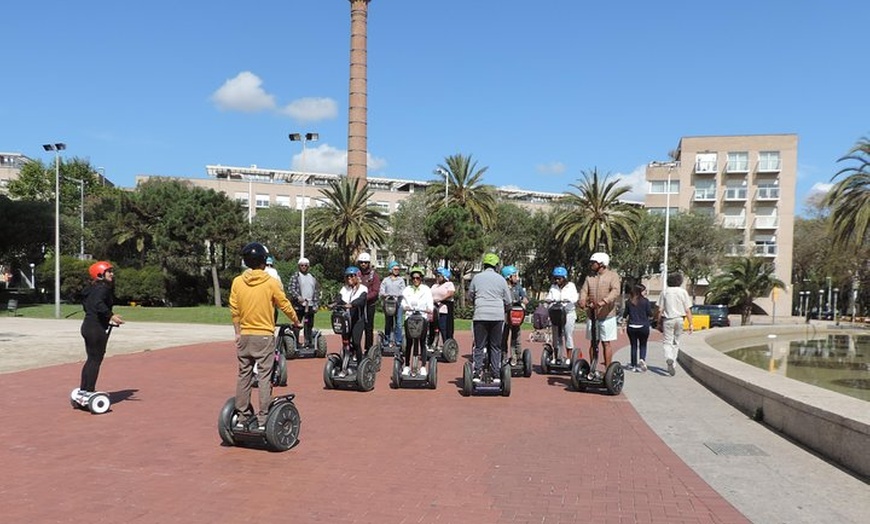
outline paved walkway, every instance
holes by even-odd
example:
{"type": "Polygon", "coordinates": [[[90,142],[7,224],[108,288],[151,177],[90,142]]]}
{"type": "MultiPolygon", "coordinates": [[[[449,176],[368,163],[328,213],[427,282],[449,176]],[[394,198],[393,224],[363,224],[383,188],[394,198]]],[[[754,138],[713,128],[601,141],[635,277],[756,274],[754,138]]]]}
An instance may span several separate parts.
{"type": "MultiPolygon", "coordinates": [[[[629,375],[623,395],[615,397],[569,391],[566,377],[535,375],[514,380],[512,397],[466,398],[459,394],[460,363],[440,365],[438,390],[390,390],[387,366],[380,373],[373,393],[322,389],[322,358],[291,362],[289,390],[295,391],[303,422],[299,446],[284,454],[221,446],[216,429],[217,411],[234,390],[235,361],[230,326],[126,325],[112,333],[99,384],[113,396],[112,412],[97,417],[69,408],[68,395],[77,382],[83,350],[76,321],[5,318],[0,321],[0,385],[6,397],[1,452],[0,506],[8,522],[240,522],[426,522],[863,522],[870,509],[870,487],[792,445],[739,414],[680,371],[673,378],[655,371],[629,375]],[[764,456],[718,455],[710,450],[752,444],[764,456]]],[[[661,367],[661,347],[653,342],[650,362],[661,367]]],[[[468,353],[470,335],[458,334],[463,354],[468,353]]],[[[537,361],[539,345],[531,346],[537,361]]],[[[338,342],[330,335],[330,349],[338,342]]]]}

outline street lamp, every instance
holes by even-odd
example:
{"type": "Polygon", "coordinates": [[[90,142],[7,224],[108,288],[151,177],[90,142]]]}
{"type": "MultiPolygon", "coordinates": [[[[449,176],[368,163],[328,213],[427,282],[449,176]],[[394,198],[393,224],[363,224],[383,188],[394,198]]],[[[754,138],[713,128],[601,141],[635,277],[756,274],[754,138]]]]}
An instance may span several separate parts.
{"type": "Polygon", "coordinates": [[[672,179],[671,177],[673,168],[678,165],[675,161],[669,162],[650,162],[649,167],[667,167],[666,203],[665,218],[664,250],[662,267],[662,290],[666,289],[666,284],[668,272],[669,233],[670,213],[670,205],[671,185],[672,179]]]}
{"type": "Polygon", "coordinates": [[[838,302],[839,288],[835,287],[833,290],[833,318],[834,322],[838,324],[838,302]]]}
{"type": "Polygon", "coordinates": [[[69,177],[63,177],[68,180],[80,184],[80,227],[81,231],[80,238],[80,250],[79,259],[84,261],[84,180],[77,179],[69,177]]]}
{"type": "Polygon", "coordinates": [[[822,321],[822,310],[824,298],[824,291],[823,289],[819,289],[819,298],[818,315],[818,319],[822,321]]]}
{"type": "Polygon", "coordinates": [[[54,291],[55,309],[55,318],[60,318],[60,221],[59,217],[60,207],[60,176],[59,172],[60,158],[60,151],[65,150],[67,146],[63,143],[56,143],[52,144],[43,144],[44,151],[55,151],[55,245],[55,287],[54,291]]]}
{"type": "Polygon", "coordinates": [[[307,178],[305,174],[306,162],[306,144],[310,141],[317,141],[319,138],[319,133],[308,133],[303,134],[299,133],[292,133],[288,135],[290,141],[302,141],[302,150],[301,169],[303,185],[302,190],[301,228],[300,237],[300,258],[304,258],[305,254],[305,226],[306,192],[307,178]]]}
{"type": "Polygon", "coordinates": [[[31,271],[31,288],[35,291],[36,287],[35,274],[35,266],[34,262],[29,264],[31,271]]]}
{"type": "Polygon", "coordinates": [[[445,190],[444,205],[447,206],[449,197],[449,173],[444,169],[439,167],[434,170],[433,174],[444,176],[445,180],[445,190]]]}

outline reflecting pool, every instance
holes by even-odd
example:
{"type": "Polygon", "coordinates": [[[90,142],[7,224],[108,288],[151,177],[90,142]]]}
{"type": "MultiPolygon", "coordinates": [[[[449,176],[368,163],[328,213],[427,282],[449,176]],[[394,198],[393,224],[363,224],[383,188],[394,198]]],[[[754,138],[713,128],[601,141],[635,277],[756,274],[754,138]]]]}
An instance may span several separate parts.
{"type": "Polygon", "coordinates": [[[769,336],[767,344],[745,347],[725,352],[729,356],[757,367],[783,376],[870,402],[870,334],[837,333],[799,340],[780,340],[774,335],[769,336]]]}

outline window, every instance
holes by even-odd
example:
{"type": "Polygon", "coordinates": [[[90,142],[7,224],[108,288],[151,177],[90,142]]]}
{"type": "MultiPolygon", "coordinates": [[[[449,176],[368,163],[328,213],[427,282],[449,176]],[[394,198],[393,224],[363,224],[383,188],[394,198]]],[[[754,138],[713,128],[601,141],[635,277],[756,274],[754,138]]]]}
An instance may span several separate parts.
{"type": "Polygon", "coordinates": [[[289,196],[285,195],[279,195],[277,196],[276,197],[276,205],[280,207],[290,207],[291,205],[291,200],[289,196]]]}
{"type": "Polygon", "coordinates": [[[233,199],[241,203],[245,206],[247,207],[249,203],[249,194],[246,192],[236,192],[233,199]]]}
{"type": "Polygon", "coordinates": [[[743,185],[727,185],[725,191],[725,200],[747,200],[747,188],[743,185]]]}
{"type": "Polygon", "coordinates": [[[695,185],[694,198],[695,201],[715,201],[717,194],[715,180],[698,180],[695,185]]]}
{"type": "MultiPolygon", "coordinates": [[[[646,209],[650,215],[664,216],[667,208],[661,207],[651,207],[646,209]]],[[[669,214],[672,216],[676,215],[680,210],[675,206],[669,209],[669,214]]]]}
{"type": "Polygon", "coordinates": [[[757,189],[756,198],[758,200],[777,200],[779,197],[779,187],[774,184],[765,184],[763,185],[759,185],[757,189]]]}
{"type": "Polygon", "coordinates": [[[749,172],[749,157],[748,152],[729,152],[727,155],[727,161],[726,172],[749,172]]]}
{"type": "Polygon", "coordinates": [[[759,151],[758,171],[779,171],[781,168],[781,164],[780,153],[777,151],[759,151]]]}
{"type": "Polygon", "coordinates": [[[385,214],[389,215],[391,211],[389,202],[379,201],[380,202],[375,202],[373,205],[377,207],[379,211],[380,211],[385,214]]]}
{"type": "Polygon", "coordinates": [[[258,194],[256,195],[255,204],[256,208],[268,208],[270,204],[270,199],[269,195],[258,194]]]}
{"type": "MultiPolygon", "coordinates": [[[[659,181],[650,181],[650,194],[666,194],[669,192],[667,190],[668,184],[666,180],[659,181]]],[[[669,194],[679,194],[679,180],[671,180],[669,194]]]]}
{"type": "Polygon", "coordinates": [[[302,210],[304,205],[306,209],[312,207],[312,201],[311,197],[306,196],[304,197],[300,196],[296,196],[296,210],[302,210]]]}
{"type": "Polygon", "coordinates": [[[695,172],[698,173],[716,173],[717,169],[717,153],[696,153],[695,172]]]}

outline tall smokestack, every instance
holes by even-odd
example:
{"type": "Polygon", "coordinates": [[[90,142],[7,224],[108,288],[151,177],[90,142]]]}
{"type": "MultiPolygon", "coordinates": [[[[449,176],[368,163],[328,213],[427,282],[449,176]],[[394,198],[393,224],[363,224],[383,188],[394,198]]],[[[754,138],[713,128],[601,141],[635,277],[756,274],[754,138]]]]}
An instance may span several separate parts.
{"type": "Polygon", "coordinates": [[[358,179],[365,183],[367,176],[367,11],[370,0],[349,0],[351,5],[351,33],[348,130],[348,154],[347,175],[350,180],[358,179]]]}

